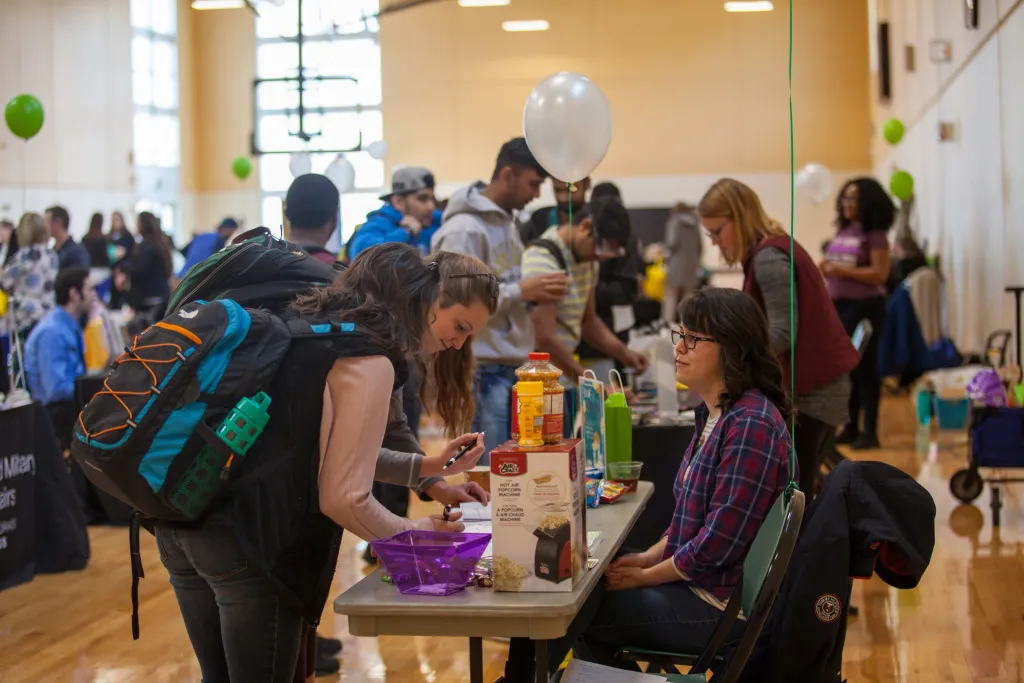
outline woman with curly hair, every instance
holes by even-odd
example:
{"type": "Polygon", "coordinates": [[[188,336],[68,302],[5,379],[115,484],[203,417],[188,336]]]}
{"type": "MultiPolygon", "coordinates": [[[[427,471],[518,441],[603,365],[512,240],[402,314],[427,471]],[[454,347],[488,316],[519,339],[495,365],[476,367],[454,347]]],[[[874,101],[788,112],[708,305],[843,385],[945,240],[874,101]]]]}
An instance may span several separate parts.
{"type": "MultiPolygon", "coordinates": [[[[643,552],[623,555],[613,562],[562,640],[549,643],[549,671],[555,671],[571,646],[576,657],[610,666],[639,668],[614,656],[625,645],[668,651],[700,651],[707,644],[735,587],[741,582],[743,562],[764,519],[791,479],[791,442],[787,422],[791,407],[782,383],[782,369],[771,347],[766,317],[749,294],[730,289],[707,288],[699,291],[682,306],[680,328],[675,331],[677,379],[703,398],[696,415],[696,431],[675,479],[676,507],[672,522],[658,543],[643,552]]],[[[506,682],[533,681],[533,642],[514,638],[506,666],[506,682]]]]}
{"type": "Polygon", "coordinates": [[[829,292],[847,334],[851,335],[863,319],[869,321],[873,330],[859,364],[851,374],[852,386],[848,409],[849,423],[836,440],[859,450],[879,447],[877,432],[881,379],[878,369],[878,343],[886,317],[886,285],[890,269],[890,251],[887,236],[895,218],[895,208],[889,196],[876,180],[864,177],[851,180],[844,185],[836,200],[836,234],[829,244],[819,268],[826,279],[829,292]]]}

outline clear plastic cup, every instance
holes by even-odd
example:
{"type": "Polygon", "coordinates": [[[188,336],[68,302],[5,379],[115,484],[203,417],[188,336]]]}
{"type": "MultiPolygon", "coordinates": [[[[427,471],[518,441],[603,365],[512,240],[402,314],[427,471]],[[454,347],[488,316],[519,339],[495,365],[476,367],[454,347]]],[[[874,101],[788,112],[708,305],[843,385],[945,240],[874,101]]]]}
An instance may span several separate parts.
{"type": "Polygon", "coordinates": [[[638,461],[629,461],[627,462],[614,462],[608,463],[606,476],[608,480],[617,482],[626,486],[625,494],[634,494],[637,490],[638,484],[643,463],[638,461]]]}

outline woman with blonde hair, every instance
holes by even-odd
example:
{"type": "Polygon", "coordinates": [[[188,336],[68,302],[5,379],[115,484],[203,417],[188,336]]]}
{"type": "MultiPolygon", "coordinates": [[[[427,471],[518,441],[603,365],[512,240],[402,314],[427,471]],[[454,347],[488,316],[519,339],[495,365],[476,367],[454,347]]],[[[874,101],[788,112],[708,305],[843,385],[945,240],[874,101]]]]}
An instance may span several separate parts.
{"type": "Polygon", "coordinates": [[[17,228],[17,237],[20,248],[0,275],[0,288],[11,298],[14,325],[22,339],[26,338],[30,330],[56,305],[54,287],[58,269],[57,252],[47,246],[50,237],[45,220],[40,214],[28,212],[22,215],[17,228]]]}
{"type": "Polygon", "coordinates": [[[800,487],[809,498],[814,496],[816,480],[824,451],[836,429],[845,422],[850,388],[849,374],[858,364],[858,355],[835,310],[818,267],[800,244],[793,241],[778,222],[768,216],[755,192],[742,182],[724,177],[711,186],[698,205],[698,213],[711,241],[718,246],[727,264],[742,264],[744,275],[743,290],[755,299],[768,317],[772,348],[782,363],[786,388],[794,398],[796,412],[794,443],[798,459],[800,487]],[[791,353],[795,354],[795,365],[791,365],[791,353]]]}

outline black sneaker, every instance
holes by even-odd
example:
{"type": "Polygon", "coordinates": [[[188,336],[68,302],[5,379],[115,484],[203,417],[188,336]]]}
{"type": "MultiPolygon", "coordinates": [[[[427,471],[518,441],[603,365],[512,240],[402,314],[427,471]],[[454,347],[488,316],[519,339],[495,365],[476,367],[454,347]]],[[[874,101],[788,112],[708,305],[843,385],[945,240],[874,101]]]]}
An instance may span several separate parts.
{"type": "Polygon", "coordinates": [[[327,638],[317,635],[317,652],[325,654],[332,657],[335,657],[340,654],[343,648],[342,642],[340,640],[332,638],[327,638]]]}
{"type": "Polygon", "coordinates": [[[865,433],[859,436],[851,445],[851,448],[858,451],[876,449],[880,448],[880,444],[877,435],[865,433]]]}
{"type": "Polygon", "coordinates": [[[835,441],[838,444],[849,445],[855,442],[860,436],[859,430],[853,427],[848,423],[847,426],[836,436],[835,441]]]}
{"type": "Polygon", "coordinates": [[[318,652],[315,667],[315,677],[337,674],[340,669],[340,662],[335,658],[322,652],[318,652]]]}

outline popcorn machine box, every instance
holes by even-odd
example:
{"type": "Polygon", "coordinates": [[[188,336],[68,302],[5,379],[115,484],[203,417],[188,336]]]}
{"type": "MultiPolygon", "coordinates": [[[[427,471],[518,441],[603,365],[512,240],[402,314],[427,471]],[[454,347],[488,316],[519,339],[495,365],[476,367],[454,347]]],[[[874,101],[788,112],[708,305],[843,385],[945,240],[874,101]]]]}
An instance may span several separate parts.
{"type": "Polygon", "coordinates": [[[568,439],[555,444],[533,447],[522,447],[512,440],[491,452],[492,538],[493,548],[494,590],[512,592],[569,592],[576,586],[586,570],[588,557],[586,524],[584,448],[581,439],[568,439]]]}

